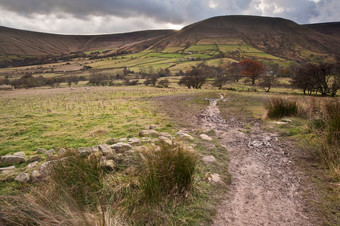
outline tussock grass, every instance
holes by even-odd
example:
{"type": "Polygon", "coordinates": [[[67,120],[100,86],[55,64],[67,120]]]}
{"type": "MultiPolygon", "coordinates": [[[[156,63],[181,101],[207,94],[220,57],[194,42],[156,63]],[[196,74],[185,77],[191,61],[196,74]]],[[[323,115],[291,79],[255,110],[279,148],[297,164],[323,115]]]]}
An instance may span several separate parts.
{"type": "Polygon", "coordinates": [[[309,108],[310,112],[309,128],[311,128],[319,137],[316,142],[317,142],[312,149],[312,153],[314,158],[319,162],[330,170],[330,174],[333,179],[340,182],[340,103],[336,102],[327,102],[322,105],[319,103],[315,103],[315,100],[310,104],[314,107],[309,108]],[[320,106],[318,108],[314,106],[320,106]]]}
{"type": "Polygon", "coordinates": [[[325,105],[325,111],[326,131],[326,135],[328,143],[339,145],[340,145],[340,103],[338,102],[333,102],[325,105]]]}
{"type": "Polygon", "coordinates": [[[144,193],[147,202],[151,204],[158,203],[174,196],[182,197],[189,191],[192,189],[193,181],[193,176],[196,168],[197,160],[196,156],[191,152],[187,150],[182,146],[177,144],[172,146],[164,144],[161,144],[160,149],[153,150],[150,154],[146,156],[145,163],[145,169],[140,179],[140,186],[144,193]]]}
{"type": "Polygon", "coordinates": [[[185,208],[183,200],[192,192],[197,161],[196,154],[188,150],[181,144],[165,145],[147,148],[138,154],[128,157],[122,161],[118,159],[114,160],[117,165],[125,165],[110,173],[102,171],[99,161],[94,154],[84,157],[76,153],[67,154],[63,156],[53,164],[49,179],[30,187],[25,191],[20,191],[15,195],[0,196],[0,214],[7,223],[17,225],[115,225],[138,224],[163,224],[167,222],[179,222],[181,217],[176,212],[176,208],[185,208]]]}
{"type": "Polygon", "coordinates": [[[278,98],[274,98],[266,102],[265,107],[267,110],[267,116],[272,119],[276,119],[281,118],[287,116],[296,116],[298,113],[298,106],[296,102],[297,101],[284,100],[286,99],[278,98]]]}
{"type": "Polygon", "coordinates": [[[56,189],[56,191],[60,196],[71,197],[80,208],[87,207],[95,208],[99,203],[99,198],[101,190],[103,187],[103,172],[101,168],[98,160],[95,156],[91,156],[88,158],[82,158],[78,153],[72,153],[72,154],[60,160],[55,163],[51,173],[51,178],[56,189]]]}

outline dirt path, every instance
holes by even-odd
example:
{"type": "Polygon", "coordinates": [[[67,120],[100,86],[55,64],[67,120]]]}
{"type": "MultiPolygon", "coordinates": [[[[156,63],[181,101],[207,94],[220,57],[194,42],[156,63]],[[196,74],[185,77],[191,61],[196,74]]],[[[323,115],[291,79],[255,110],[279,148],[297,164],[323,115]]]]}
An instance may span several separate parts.
{"type": "Polygon", "coordinates": [[[260,129],[260,125],[255,123],[251,129],[252,132],[247,133],[243,127],[243,123],[232,117],[226,121],[221,117],[220,112],[217,106],[217,100],[210,100],[210,105],[200,116],[201,125],[205,129],[214,129],[221,143],[226,146],[230,157],[229,170],[232,176],[232,184],[226,198],[220,207],[214,225],[312,225],[314,220],[307,216],[307,212],[303,203],[302,192],[302,184],[301,179],[304,175],[294,172],[290,153],[291,147],[287,144],[280,142],[277,134],[267,133],[260,129]]]}

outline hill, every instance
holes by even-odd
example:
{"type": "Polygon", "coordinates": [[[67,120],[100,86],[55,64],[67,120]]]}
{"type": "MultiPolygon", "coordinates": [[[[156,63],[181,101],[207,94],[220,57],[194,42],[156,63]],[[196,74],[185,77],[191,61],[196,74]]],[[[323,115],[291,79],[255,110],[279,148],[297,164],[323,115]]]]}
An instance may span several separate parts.
{"type": "MultiPolygon", "coordinates": [[[[0,65],[5,66],[11,65],[15,66],[40,63],[42,57],[57,56],[67,56],[72,53],[84,53],[89,54],[93,51],[99,51],[98,58],[113,55],[120,55],[124,53],[141,52],[149,54],[151,52],[162,53],[159,58],[165,59],[167,63],[172,62],[171,68],[178,64],[171,59],[179,53],[177,61],[190,60],[203,61],[221,58],[236,61],[245,58],[257,58],[269,64],[276,63],[287,66],[291,61],[300,62],[325,60],[334,61],[336,56],[340,55],[339,23],[300,25],[292,21],[281,18],[250,16],[220,16],[207,19],[187,26],[179,31],[169,30],[160,30],[142,31],[118,34],[98,35],[60,35],[26,31],[8,28],[0,26],[0,65]],[[26,62],[27,58],[32,60],[26,62]]],[[[144,64],[134,59],[137,63],[122,66],[150,66],[150,63],[144,64]]],[[[133,55],[135,59],[141,55],[133,55]]],[[[144,54],[145,58],[150,56],[144,54]]]]}
{"type": "Polygon", "coordinates": [[[306,26],[299,25],[289,20],[278,18],[251,16],[222,16],[208,19],[188,26],[176,33],[169,35],[154,45],[151,49],[163,50],[171,47],[181,47],[188,48],[193,45],[212,44],[228,45],[233,44],[241,45],[245,44],[269,54],[279,57],[294,60],[307,58],[307,53],[326,55],[340,55],[339,39],[328,34],[323,34],[306,26]]]}
{"type": "Polygon", "coordinates": [[[55,55],[68,54],[73,52],[97,50],[110,50],[124,47],[129,44],[156,38],[173,33],[173,30],[152,30],[118,34],[100,35],[62,35],[34,32],[9,28],[0,26],[0,55],[9,55],[38,56],[55,55]]]}
{"type": "Polygon", "coordinates": [[[340,39],[340,22],[333,22],[329,23],[323,23],[313,24],[309,24],[303,25],[306,27],[314,30],[321,33],[332,36],[336,38],[340,39]]]}

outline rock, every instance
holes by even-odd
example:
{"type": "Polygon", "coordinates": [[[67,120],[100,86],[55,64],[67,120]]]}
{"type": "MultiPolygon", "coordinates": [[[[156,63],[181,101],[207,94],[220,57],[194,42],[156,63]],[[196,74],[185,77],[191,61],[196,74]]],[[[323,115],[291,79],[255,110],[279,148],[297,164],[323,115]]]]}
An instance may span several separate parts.
{"type": "Polygon", "coordinates": [[[287,118],[282,118],[281,120],[282,122],[291,123],[293,121],[287,118]]]}
{"type": "Polygon", "coordinates": [[[107,170],[113,171],[115,168],[114,169],[115,165],[115,164],[113,160],[107,160],[104,156],[104,158],[102,157],[100,161],[100,163],[101,167],[107,170]]]}
{"type": "Polygon", "coordinates": [[[202,159],[203,161],[208,163],[212,163],[217,161],[215,157],[211,155],[207,156],[204,156],[202,159]]]}
{"type": "Polygon", "coordinates": [[[44,163],[40,166],[40,172],[45,175],[47,175],[51,169],[53,165],[54,161],[48,161],[44,163]]]}
{"type": "Polygon", "coordinates": [[[17,152],[12,155],[20,157],[25,158],[26,156],[27,155],[23,152],[17,152]]]}
{"type": "Polygon", "coordinates": [[[33,170],[31,174],[31,178],[33,181],[36,180],[42,176],[40,172],[37,170],[33,170]]]}
{"type": "Polygon", "coordinates": [[[120,142],[127,142],[129,140],[126,138],[121,138],[117,141],[120,142]]]}
{"type": "Polygon", "coordinates": [[[37,156],[31,156],[28,161],[29,163],[41,160],[41,156],[35,155],[37,156]]]}
{"type": "Polygon", "coordinates": [[[142,137],[141,140],[142,145],[143,144],[150,143],[151,141],[151,139],[146,137],[142,137]]]}
{"type": "Polygon", "coordinates": [[[87,147],[82,147],[78,148],[78,153],[82,156],[86,156],[90,154],[91,154],[92,150],[91,148],[87,147]]]}
{"type": "Polygon", "coordinates": [[[159,136],[158,138],[160,142],[168,145],[172,145],[172,140],[171,140],[167,137],[163,136],[159,136]]]}
{"type": "Polygon", "coordinates": [[[219,184],[224,184],[220,177],[220,175],[216,173],[213,173],[208,176],[208,181],[211,182],[219,184]]]}
{"type": "Polygon", "coordinates": [[[109,145],[105,144],[100,144],[102,145],[98,145],[100,151],[104,152],[105,151],[111,150],[109,145]]]}
{"type": "Polygon", "coordinates": [[[284,125],[289,123],[287,122],[275,121],[274,123],[280,125],[284,125]]]}
{"type": "Polygon", "coordinates": [[[100,150],[99,146],[98,145],[96,146],[91,147],[91,152],[93,153],[101,151],[100,150]]]}
{"type": "Polygon", "coordinates": [[[109,146],[112,147],[110,148],[116,151],[116,153],[125,153],[127,151],[131,150],[132,146],[129,144],[118,142],[120,143],[117,143],[113,145],[109,146]]]}
{"type": "Polygon", "coordinates": [[[139,132],[139,136],[143,137],[154,136],[158,136],[158,132],[152,129],[150,130],[143,130],[139,132]]]}
{"type": "Polygon", "coordinates": [[[114,158],[115,154],[114,150],[113,150],[107,145],[108,146],[107,148],[105,147],[106,148],[102,147],[101,149],[102,153],[106,158],[110,159],[114,158]]]}
{"type": "Polygon", "coordinates": [[[179,138],[185,140],[192,140],[190,141],[195,140],[193,139],[195,138],[190,135],[186,133],[183,133],[179,135],[179,138]]]}
{"type": "Polygon", "coordinates": [[[171,141],[173,139],[172,135],[170,133],[166,132],[160,132],[159,135],[160,136],[166,137],[170,139],[171,141]]]}
{"type": "Polygon", "coordinates": [[[10,165],[17,164],[21,163],[26,162],[26,159],[22,157],[18,156],[11,155],[7,155],[5,156],[1,156],[0,159],[0,164],[8,164],[10,165]]]}
{"type": "Polygon", "coordinates": [[[212,141],[212,138],[205,134],[201,134],[200,137],[202,140],[208,141],[212,141]]]}
{"type": "Polygon", "coordinates": [[[53,156],[55,150],[54,149],[50,149],[45,152],[46,156],[50,157],[53,156]]]}
{"type": "Polygon", "coordinates": [[[42,148],[38,148],[36,151],[36,153],[40,154],[44,154],[46,151],[46,149],[42,148]]]}
{"type": "Polygon", "coordinates": [[[15,177],[16,182],[17,181],[23,183],[28,182],[30,179],[30,175],[27,173],[21,173],[19,174],[15,177]]]}
{"type": "Polygon", "coordinates": [[[138,138],[130,138],[128,141],[128,143],[132,146],[140,146],[141,144],[141,140],[138,138]]]}
{"type": "Polygon", "coordinates": [[[34,168],[38,166],[38,161],[34,161],[36,162],[33,162],[27,165],[26,168],[27,169],[29,169],[34,168]]]}
{"type": "Polygon", "coordinates": [[[12,170],[16,169],[16,167],[14,166],[11,166],[7,167],[2,167],[0,168],[0,172],[12,170]]]}
{"type": "Polygon", "coordinates": [[[58,155],[64,155],[69,151],[63,148],[60,148],[58,152],[58,155]]]}
{"type": "Polygon", "coordinates": [[[106,144],[111,145],[118,142],[119,140],[117,138],[113,138],[109,140],[106,142],[106,144]]]}

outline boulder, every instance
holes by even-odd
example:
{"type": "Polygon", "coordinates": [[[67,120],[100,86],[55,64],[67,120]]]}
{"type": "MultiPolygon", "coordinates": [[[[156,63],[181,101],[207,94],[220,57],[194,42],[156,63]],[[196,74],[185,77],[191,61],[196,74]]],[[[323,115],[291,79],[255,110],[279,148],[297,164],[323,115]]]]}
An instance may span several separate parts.
{"type": "Polygon", "coordinates": [[[216,162],[217,161],[215,157],[211,155],[207,156],[204,156],[202,159],[203,161],[209,163],[216,162]]]}
{"type": "Polygon", "coordinates": [[[143,130],[139,132],[139,136],[144,137],[154,136],[158,136],[159,135],[157,131],[150,129],[152,130],[143,130]]]}
{"type": "Polygon", "coordinates": [[[36,153],[40,154],[44,154],[46,151],[46,149],[42,148],[38,148],[36,151],[36,153]]]}
{"type": "Polygon", "coordinates": [[[50,149],[45,152],[45,153],[47,157],[50,157],[54,155],[54,151],[56,151],[54,149],[50,149]]]}
{"type": "Polygon", "coordinates": [[[158,138],[161,143],[169,145],[172,145],[172,140],[167,137],[163,136],[159,136],[158,138]]]}
{"type": "Polygon", "coordinates": [[[33,170],[31,174],[31,178],[33,181],[36,180],[42,176],[40,172],[37,170],[33,170]]]}
{"type": "Polygon", "coordinates": [[[23,183],[28,182],[30,179],[30,175],[27,173],[22,173],[18,174],[15,178],[15,182],[16,181],[23,183]]]}
{"type": "Polygon", "coordinates": [[[113,145],[109,146],[111,147],[111,149],[115,150],[116,153],[125,153],[127,151],[131,150],[132,146],[129,144],[118,142],[120,143],[117,143],[113,145]]]}
{"type": "Polygon", "coordinates": [[[22,152],[17,152],[12,155],[24,158],[26,157],[26,154],[25,153],[21,151],[22,152]]]}
{"type": "Polygon", "coordinates": [[[8,167],[2,167],[0,168],[0,172],[13,170],[17,168],[14,166],[10,166],[8,167]]]}
{"type": "Polygon", "coordinates": [[[208,181],[213,183],[220,184],[224,184],[220,177],[220,175],[216,173],[211,173],[213,174],[209,174],[208,179],[208,181]]]}
{"type": "Polygon", "coordinates": [[[40,161],[41,160],[41,156],[37,155],[35,156],[31,156],[28,160],[29,163],[37,161],[40,161]]]}
{"type": "Polygon", "coordinates": [[[82,156],[86,156],[90,154],[91,154],[92,150],[91,148],[87,147],[82,147],[78,148],[78,153],[82,156]]]}
{"type": "Polygon", "coordinates": [[[34,161],[36,162],[33,162],[27,165],[26,168],[27,169],[29,169],[34,168],[38,166],[38,161],[34,161]]]}
{"type": "Polygon", "coordinates": [[[130,138],[128,141],[128,143],[132,146],[140,146],[141,144],[141,140],[138,138],[130,138]]]}
{"type": "Polygon", "coordinates": [[[127,142],[129,140],[126,138],[121,138],[117,141],[120,142],[127,142]]]}
{"type": "Polygon", "coordinates": [[[190,141],[195,140],[193,139],[195,138],[190,135],[186,133],[181,133],[179,136],[180,139],[187,140],[192,140],[190,141]]]}
{"type": "Polygon", "coordinates": [[[111,145],[118,142],[119,140],[117,138],[113,138],[109,140],[106,142],[106,144],[111,145]]]}
{"type": "Polygon", "coordinates": [[[7,164],[12,165],[21,163],[26,162],[26,159],[24,157],[11,155],[7,155],[5,156],[1,156],[0,159],[0,164],[7,164]]]}
{"type": "Polygon", "coordinates": [[[212,141],[212,138],[205,134],[201,134],[200,137],[202,140],[208,141],[212,141]]]}
{"type": "Polygon", "coordinates": [[[104,152],[105,151],[111,150],[110,146],[106,144],[100,144],[102,145],[98,145],[100,151],[104,152]]]}
{"type": "Polygon", "coordinates": [[[91,152],[94,153],[101,151],[100,150],[99,146],[98,145],[96,146],[91,147],[91,152]]]}
{"type": "Polygon", "coordinates": [[[166,132],[160,132],[159,135],[160,136],[166,137],[170,139],[171,141],[173,139],[172,135],[170,133],[166,132]]]}
{"type": "Polygon", "coordinates": [[[103,147],[100,148],[102,153],[106,158],[110,159],[114,158],[115,154],[115,151],[110,148],[110,146],[106,145],[105,146],[99,145],[103,147]]]}
{"type": "Polygon", "coordinates": [[[45,175],[47,175],[52,168],[54,161],[48,161],[44,163],[40,166],[40,172],[45,175]]]}
{"type": "Polygon", "coordinates": [[[115,164],[113,160],[108,160],[104,157],[103,156],[100,160],[100,164],[102,168],[108,170],[113,171],[115,168],[114,169],[115,165],[115,164]]]}

